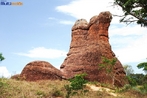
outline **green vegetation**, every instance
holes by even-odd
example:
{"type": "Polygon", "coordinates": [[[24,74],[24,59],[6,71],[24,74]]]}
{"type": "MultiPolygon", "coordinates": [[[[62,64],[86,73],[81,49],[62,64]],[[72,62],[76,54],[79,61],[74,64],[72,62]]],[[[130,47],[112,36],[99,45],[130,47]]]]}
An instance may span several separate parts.
{"type": "MultiPolygon", "coordinates": [[[[109,59],[105,57],[102,57],[102,63],[98,65],[98,70],[106,69],[105,70],[107,75],[111,77],[113,81],[114,84],[114,77],[115,79],[114,75],[113,70],[115,64],[117,60],[116,58],[109,59]]],[[[113,84],[113,86],[114,86],[114,85],[113,84]]]]}
{"type": "Polygon", "coordinates": [[[107,74],[113,74],[112,71],[113,71],[113,67],[115,64],[117,60],[115,59],[117,58],[109,59],[105,57],[102,57],[102,63],[98,65],[101,67],[98,69],[102,70],[100,69],[106,69],[107,74]]]}
{"type": "MultiPolygon", "coordinates": [[[[62,81],[56,80],[53,81],[49,80],[45,80],[34,82],[30,82],[18,80],[2,78],[0,78],[0,98],[68,98],[67,95],[67,89],[65,89],[65,85],[69,85],[70,88],[71,86],[71,82],[63,80],[62,81]]],[[[69,98],[146,98],[147,94],[145,93],[146,91],[146,87],[147,85],[142,86],[130,87],[130,85],[129,84],[124,86],[123,88],[116,88],[115,92],[112,92],[119,96],[115,96],[111,95],[107,92],[105,90],[101,91],[100,90],[94,91],[89,88],[83,84],[85,86],[81,88],[83,89],[76,90],[72,90],[72,94],[70,94],[69,98]]],[[[92,83],[94,84],[91,83],[91,85],[95,85],[96,87],[100,87],[101,84],[97,82],[92,83]]],[[[105,87],[107,86],[106,84],[105,87]]]]}
{"type": "Polygon", "coordinates": [[[87,92],[89,90],[84,90],[85,85],[88,81],[83,78],[87,75],[85,74],[78,74],[77,76],[76,74],[74,78],[69,80],[70,82],[70,84],[69,85],[65,85],[65,88],[67,92],[66,97],[66,98],[70,98],[71,95],[78,94],[79,89],[81,92],[79,93],[83,93],[82,94],[87,92]]]}
{"type": "Polygon", "coordinates": [[[135,22],[140,25],[146,27],[147,25],[147,0],[114,0],[114,4],[115,6],[117,5],[121,7],[124,13],[124,14],[120,16],[121,15],[117,15],[117,16],[122,17],[120,21],[120,22],[124,22],[128,24],[135,22]]]}
{"type": "Polygon", "coordinates": [[[0,53],[0,61],[3,61],[5,59],[2,55],[2,53],[0,53]]]}
{"type": "Polygon", "coordinates": [[[77,76],[76,74],[74,78],[69,80],[71,83],[70,85],[73,90],[77,90],[85,88],[84,87],[84,83],[85,85],[88,81],[83,78],[87,75],[85,74],[78,74],[77,76]]]}
{"type": "Polygon", "coordinates": [[[140,63],[136,66],[140,69],[141,68],[143,68],[143,70],[146,74],[147,72],[147,62],[143,62],[141,63],[140,63]]]}
{"type": "MultiPolygon", "coordinates": [[[[130,89],[138,92],[142,94],[147,94],[147,75],[141,74],[134,74],[133,71],[132,67],[130,65],[126,65],[125,67],[124,65],[124,68],[127,74],[127,76],[126,76],[128,80],[129,84],[128,83],[128,88],[125,89],[126,90],[130,90],[130,89]]],[[[141,67],[139,68],[142,68],[142,64],[144,63],[140,63],[139,67],[140,65],[141,67]]],[[[123,90],[119,90],[121,91],[124,91],[124,88],[123,90]]]]}
{"type": "MultiPolygon", "coordinates": [[[[125,65],[124,67],[127,74],[128,84],[121,88],[115,87],[110,86],[112,85],[102,83],[94,82],[88,82],[88,81],[84,79],[86,75],[87,74],[81,74],[75,75],[75,77],[71,79],[67,80],[63,80],[61,81],[57,80],[51,81],[53,80],[45,80],[34,82],[28,82],[18,78],[10,79],[4,78],[0,78],[0,98],[140,98],[146,98],[147,94],[147,75],[139,74],[134,74],[133,71],[132,67],[129,65],[125,65]],[[91,88],[92,85],[95,88],[91,88]]],[[[102,62],[99,66],[100,69],[106,69],[107,74],[113,77],[113,73],[112,72],[114,64],[115,66],[116,60],[117,59],[108,59],[104,57],[102,57],[102,62]]],[[[15,77],[19,77],[19,75],[15,75],[15,77]]]]}

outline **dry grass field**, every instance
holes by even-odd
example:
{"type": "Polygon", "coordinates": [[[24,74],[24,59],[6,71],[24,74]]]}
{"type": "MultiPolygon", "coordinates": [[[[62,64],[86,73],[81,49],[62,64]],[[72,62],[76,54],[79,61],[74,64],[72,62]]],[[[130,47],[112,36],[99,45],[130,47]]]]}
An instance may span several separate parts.
{"type": "MultiPolygon", "coordinates": [[[[54,81],[49,80],[45,80],[34,82],[30,82],[17,80],[11,79],[0,78],[0,98],[66,98],[67,90],[65,89],[65,85],[69,85],[70,83],[70,82],[65,80],[61,81],[58,80],[54,81]]],[[[92,84],[88,84],[88,87],[86,84],[86,87],[84,89],[78,90],[74,93],[70,95],[70,98],[147,98],[147,94],[143,94],[136,90],[130,89],[125,90],[120,92],[120,90],[118,89],[109,89],[109,88],[96,85],[96,83],[92,84]]]]}

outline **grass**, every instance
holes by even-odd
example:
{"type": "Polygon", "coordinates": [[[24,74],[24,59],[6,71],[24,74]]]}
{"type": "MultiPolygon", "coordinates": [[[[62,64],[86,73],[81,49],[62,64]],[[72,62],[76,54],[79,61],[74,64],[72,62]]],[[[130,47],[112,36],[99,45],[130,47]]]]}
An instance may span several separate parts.
{"type": "Polygon", "coordinates": [[[68,83],[67,81],[48,81],[50,80],[46,81],[31,82],[23,81],[19,81],[11,79],[1,79],[1,82],[0,83],[4,85],[0,87],[0,94],[1,94],[0,98],[51,98],[53,96],[58,97],[56,96],[61,96],[61,97],[65,95],[61,93],[64,92],[64,85],[68,83]]]}
{"type": "MultiPolygon", "coordinates": [[[[11,79],[0,78],[0,98],[67,98],[65,97],[67,93],[67,92],[65,88],[65,85],[69,85],[70,84],[69,81],[64,81],[66,80],[61,81],[57,80],[55,81],[48,80],[44,80],[36,82],[30,82],[17,80],[11,79]]],[[[87,87],[86,87],[82,90],[78,90],[77,93],[74,94],[69,97],[72,98],[147,98],[147,94],[143,94],[138,91],[134,89],[128,89],[128,88],[121,92],[115,92],[120,96],[115,97],[109,94],[105,91],[94,91],[90,89],[87,87]]],[[[98,84],[96,83],[92,84],[95,85],[98,84]]]]}

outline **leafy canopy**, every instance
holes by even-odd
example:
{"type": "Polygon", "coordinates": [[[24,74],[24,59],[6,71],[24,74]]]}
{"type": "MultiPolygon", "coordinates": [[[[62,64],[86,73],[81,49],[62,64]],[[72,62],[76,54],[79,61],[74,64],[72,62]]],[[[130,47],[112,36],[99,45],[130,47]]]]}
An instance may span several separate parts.
{"type": "MultiPolygon", "coordinates": [[[[133,23],[131,22],[135,22],[140,25],[144,27],[147,27],[147,0],[114,0],[114,5],[117,5],[121,7],[124,13],[122,16],[119,17],[122,17],[120,21],[120,22],[124,22],[128,24],[133,23]]],[[[119,16],[118,14],[117,16],[119,16]]]]}
{"type": "Polygon", "coordinates": [[[0,61],[4,60],[5,59],[2,55],[2,53],[0,53],[0,61]]]}
{"type": "Polygon", "coordinates": [[[140,69],[141,68],[143,68],[143,71],[147,72],[147,62],[141,62],[143,63],[140,63],[136,66],[140,69]]]}
{"type": "Polygon", "coordinates": [[[83,89],[85,83],[86,84],[88,81],[83,78],[88,74],[83,73],[83,74],[74,75],[76,76],[74,78],[69,80],[71,83],[71,87],[74,91],[75,90],[83,89]]]}

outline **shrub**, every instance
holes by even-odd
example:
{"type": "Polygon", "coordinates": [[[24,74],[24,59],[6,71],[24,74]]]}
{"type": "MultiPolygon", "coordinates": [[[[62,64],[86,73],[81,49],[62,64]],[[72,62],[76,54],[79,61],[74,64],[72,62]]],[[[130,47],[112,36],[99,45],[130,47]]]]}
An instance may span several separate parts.
{"type": "Polygon", "coordinates": [[[109,76],[113,77],[113,69],[115,64],[117,60],[116,58],[109,59],[106,57],[102,57],[102,63],[99,64],[98,67],[99,65],[99,70],[104,69],[106,70],[106,74],[111,75],[109,76]]]}
{"type": "Polygon", "coordinates": [[[127,76],[127,78],[131,86],[142,85],[147,83],[147,75],[139,74],[131,74],[127,76]]]}
{"type": "Polygon", "coordinates": [[[128,81],[131,86],[136,86],[137,84],[137,83],[136,79],[130,76],[127,76],[128,81]]]}
{"type": "MultiPolygon", "coordinates": [[[[70,98],[71,95],[77,94],[77,92],[75,91],[79,90],[83,90],[84,86],[85,88],[84,83],[85,85],[88,81],[83,78],[87,75],[85,74],[78,74],[77,76],[76,74],[74,78],[69,80],[70,81],[70,85],[66,85],[64,86],[67,92],[66,97],[66,98],[70,98]]],[[[84,93],[88,91],[84,90],[83,93],[84,91],[84,93]]]]}
{"type": "Polygon", "coordinates": [[[87,75],[85,74],[78,74],[80,75],[76,75],[73,79],[68,80],[72,83],[70,84],[72,89],[75,90],[83,89],[85,83],[86,84],[88,81],[83,78],[87,75]]]}
{"type": "Polygon", "coordinates": [[[143,85],[140,89],[141,93],[146,94],[147,92],[147,84],[143,84],[143,85]]]}

